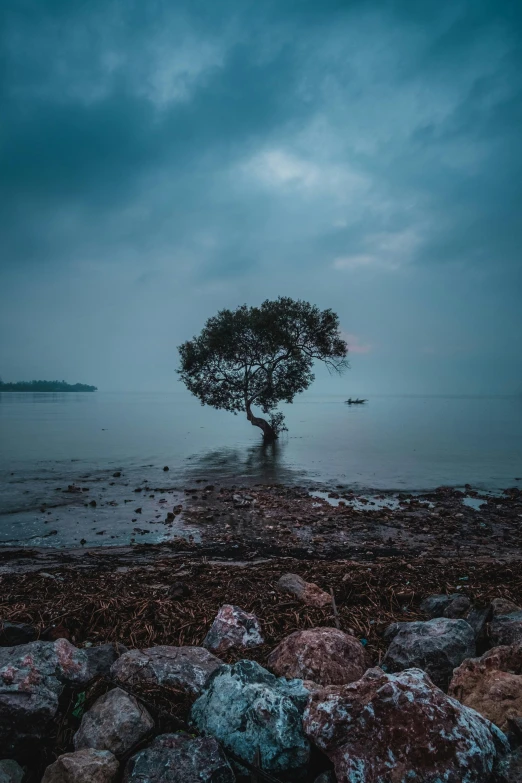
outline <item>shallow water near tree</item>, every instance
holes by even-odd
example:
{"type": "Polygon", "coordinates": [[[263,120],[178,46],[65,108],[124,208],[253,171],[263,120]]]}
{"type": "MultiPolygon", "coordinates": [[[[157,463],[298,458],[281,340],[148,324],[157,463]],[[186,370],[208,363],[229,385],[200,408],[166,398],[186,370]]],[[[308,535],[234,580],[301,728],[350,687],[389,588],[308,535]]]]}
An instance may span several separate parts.
{"type": "MultiPolygon", "coordinates": [[[[111,487],[112,472],[124,471],[126,492],[143,482],[170,489],[171,496],[197,480],[228,484],[273,483],[298,484],[317,489],[339,485],[360,492],[428,490],[443,485],[462,487],[467,483],[482,491],[522,485],[522,399],[514,397],[423,397],[373,396],[366,405],[349,406],[338,396],[304,394],[292,406],[283,406],[289,430],[276,443],[263,445],[258,432],[243,417],[202,407],[186,393],[114,393],[54,394],[0,393],[0,541],[13,543],[41,532],[38,506],[56,501],[56,490],[78,482],[103,483],[119,504],[121,489],[111,487]]],[[[165,528],[157,528],[142,540],[163,540],[165,528]]],[[[78,531],[86,525],[77,513],[71,521],[78,531]]],[[[162,512],[160,492],[151,502],[158,504],[158,520],[162,512]]],[[[103,511],[98,509],[96,525],[103,526],[103,511]]],[[[116,513],[106,523],[118,526],[116,513]]],[[[128,512],[120,524],[128,529],[128,512]]]]}

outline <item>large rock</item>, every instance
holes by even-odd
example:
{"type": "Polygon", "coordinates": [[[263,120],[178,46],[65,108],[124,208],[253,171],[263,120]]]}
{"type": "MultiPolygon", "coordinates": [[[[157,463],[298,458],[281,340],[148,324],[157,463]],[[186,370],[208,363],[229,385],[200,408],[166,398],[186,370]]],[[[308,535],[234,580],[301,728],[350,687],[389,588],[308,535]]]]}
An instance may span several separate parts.
{"type": "Polygon", "coordinates": [[[392,673],[414,667],[422,669],[427,672],[435,684],[442,688],[446,688],[452,675],[453,669],[460,665],[464,659],[471,657],[475,654],[475,638],[473,630],[466,621],[441,618],[436,618],[425,622],[419,621],[395,623],[386,630],[385,638],[391,642],[383,660],[383,668],[392,673]]]}
{"type": "Polygon", "coordinates": [[[113,783],[118,773],[119,764],[117,760],[110,752],[105,750],[84,749],[73,753],[67,753],[61,756],[45,770],[41,783],[113,783]]]}
{"type": "Polygon", "coordinates": [[[419,669],[411,669],[396,675],[388,675],[380,669],[369,669],[360,680],[345,686],[331,686],[311,695],[304,717],[305,732],[313,742],[327,754],[334,764],[337,781],[347,783],[480,783],[488,782],[496,764],[509,750],[506,738],[500,730],[477,713],[447,696],[433,684],[427,675],[419,669]]]}
{"type": "Polygon", "coordinates": [[[136,699],[119,688],[114,688],[96,700],[92,707],[83,715],[80,727],[74,738],[75,749],[92,748],[100,750],[108,750],[118,757],[127,753],[151,732],[154,727],[154,721],[148,712],[136,699]]]}
{"type": "Polygon", "coordinates": [[[443,616],[450,619],[464,619],[470,610],[471,602],[467,596],[463,595],[458,595],[453,599],[445,609],[443,613],[443,616]]]}
{"type": "Polygon", "coordinates": [[[479,658],[465,660],[453,673],[448,693],[467,706],[476,710],[505,731],[509,728],[508,721],[522,717],[522,644],[510,646],[505,646],[492,649],[479,658]]]}
{"type": "Polygon", "coordinates": [[[203,646],[216,654],[220,654],[232,648],[248,649],[264,644],[260,623],[254,614],[248,613],[234,605],[226,604],[221,607],[210,629],[203,642],[203,646]]]}
{"type": "Polygon", "coordinates": [[[192,737],[185,734],[165,734],[157,737],[151,746],[141,751],[131,758],[125,768],[124,783],[234,783],[235,776],[217,741],[212,738],[192,737]]]}
{"type": "Polygon", "coordinates": [[[23,769],[16,761],[9,759],[0,760],[0,783],[22,783],[25,774],[23,769]]]}
{"type": "Polygon", "coordinates": [[[357,639],[335,628],[320,627],[295,632],[288,636],[273,650],[268,659],[269,667],[279,676],[309,680],[322,685],[347,684],[360,678],[366,669],[366,655],[363,647],[357,639]]]}
{"type": "Polygon", "coordinates": [[[202,694],[192,706],[191,721],[203,735],[215,737],[230,751],[243,760],[254,762],[259,748],[262,769],[267,771],[280,772],[302,769],[308,761],[310,751],[309,744],[303,733],[301,718],[304,707],[309,695],[301,681],[287,681],[283,678],[277,678],[255,662],[243,660],[233,665],[223,665],[210,679],[202,694]]]}
{"type": "Polygon", "coordinates": [[[222,661],[204,648],[191,646],[180,647],[168,646],[159,646],[142,650],[132,650],[122,655],[112,666],[111,673],[114,679],[123,685],[130,685],[142,683],[171,686],[191,694],[199,694],[209,677],[218,667],[222,665],[222,661]]]}
{"type": "Polygon", "coordinates": [[[496,599],[493,602],[493,616],[489,628],[489,635],[492,645],[496,647],[522,643],[522,610],[504,599],[496,599]]]}
{"type": "Polygon", "coordinates": [[[45,734],[58,709],[59,698],[65,685],[81,688],[86,685],[90,677],[87,657],[84,651],[77,649],[64,639],[53,642],[35,642],[8,648],[0,648],[0,755],[9,756],[20,747],[25,747],[28,742],[40,740],[45,734]]]}
{"type": "Polygon", "coordinates": [[[331,595],[322,590],[319,586],[314,583],[309,583],[302,579],[298,574],[288,573],[281,576],[276,585],[280,591],[294,596],[305,604],[318,608],[325,608],[332,605],[331,595]]]}
{"type": "Polygon", "coordinates": [[[508,756],[500,763],[497,774],[499,783],[521,783],[522,779],[522,747],[521,747],[508,756]]]}
{"type": "Polygon", "coordinates": [[[506,615],[515,612],[522,611],[522,608],[511,601],[505,598],[500,597],[493,599],[491,604],[492,612],[493,616],[506,615]]]}
{"type": "Polygon", "coordinates": [[[460,597],[460,593],[448,594],[438,594],[429,596],[422,601],[419,608],[431,618],[442,617],[447,607],[456,599],[460,597]]]}
{"type": "Polygon", "coordinates": [[[109,643],[84,649],[88,659],[91,678],[102,677],[109,677],[111,668],[113,664],[123,653],[127,652],[127,648],[122,645],[117,645],[109,643]]]}
{"type": "Polygon", "coordinates": [[[14,623],[7,621],[0,621],[0,646],[14,646],[22,644],[26,644],[36,640],[38,635],[36,629],[32,626],[28,624],[14,623]]]}
{"type": "Polygon", "coordinates": [[[492,614],[492,608],[491,604],[483,605],[476,604],[471,609],[465,619],[472,628],[474,632],[477,646],[482,646],[486,639],[486,633],[487,625],[491,618],[492,614]]]}

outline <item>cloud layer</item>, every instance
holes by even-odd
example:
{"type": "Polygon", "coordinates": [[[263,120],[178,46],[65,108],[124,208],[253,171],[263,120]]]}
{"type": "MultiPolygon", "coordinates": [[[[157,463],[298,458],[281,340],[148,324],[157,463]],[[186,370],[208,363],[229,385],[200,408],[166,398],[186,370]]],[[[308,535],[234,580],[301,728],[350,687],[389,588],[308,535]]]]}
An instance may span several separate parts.
{"type": "MultiPolygon", "coordinates": [[[[6,0],[1,9],[0,97],[2,104],[0,136],[0,372],[5,378],[57,375],[110,388],[174,388],[175,346],[191,335],[215,309],[284,294],[306,298],[339,311],[345,332],[353,335],[351,381],[364,390],[517,391],[522,387],[522,372],[512,357],[520,352],[522,150],[519,138],[522,116],[522,21],[514,4],[472,0],[456,3],[289,1],[255,3],[248,0],[128,3],[112,0],[6,0]]],[[[319,388],[334,389],[329,380],[319,375],[319,388]]]]}

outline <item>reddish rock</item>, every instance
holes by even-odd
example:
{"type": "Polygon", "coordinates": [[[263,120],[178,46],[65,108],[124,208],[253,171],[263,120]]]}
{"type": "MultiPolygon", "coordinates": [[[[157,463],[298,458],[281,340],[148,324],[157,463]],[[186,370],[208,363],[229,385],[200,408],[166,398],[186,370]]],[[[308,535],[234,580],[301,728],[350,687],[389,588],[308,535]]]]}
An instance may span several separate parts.
{"type": "Polygon", "coordinates": [[[91,708],[83,716],[80,727],[74,738],[74,746],[76,750],[87,748],[102,750],[107,750],[119,757],[129,752],[154,729],[154,722],[147,710],[131,695],[118,688],[114,688],[98,698],[91,708]]]}
{"type": "Polygon", "coordinates": [[[314,583],[305,582],[298,574],[289,573],[282,576],[278,581],[276,586],[282,592],[293,595],[307,605],[319,608],[325,608],[331,605],[331,596],[314,583]]]}
{"type": "Polygon", "coordinates": [[[41,783],[113,783],[118,772],[119,765],[117,760],[110,752],[90,749],[84,749],[73,753],[67,753],[59,756],[57,760],[46,769],[41,783]]]}
{"type": "Polygon", "coordinates": [[[237,606],[226,604],[221,607],[208,633],[203,642],[203,646],[215,653],[220,654],[231,648],[251,648],[256,647],[264,643],[260,624],[256,616],[244,611],[237,606]]]}
{"type": "Polygon", "coordinates": [[[45,642],[39,641],[12,647],[0,648],[0,756],[8,757],[13,750],[29,741],[38,741],[44,736],[49,723],[54,717],[58,708],[59,698],[65,685],[76,687],[84,687],[90,679],[90,674],[87,656],[85,652],[74,647],[64,638],[53,642],[45,642]]]}
{"type": "Polygon", "coordinates": [[[360,680],[346,686],[331,686],[311,695],[304,717],[305,734],[334,762],[336,778],[339,783],[453,783],[485,783],[489,781],[496,765],[509,751],[507,739],[499,729],[477,713],[449,697],[434,685],[426,674],[418,669],[411,669],[396,675],[388,675],[380,669],[369,669],[360,680]]]}
{"type": "Polygon", "coordinates": [[[42,631],[40,638],[41,640],[50,641],[55,641],[59,639],[66,639],[70,641],[71,636],[70,632],[66,626],[62,624],[52,625],[42,631]]]}
{"type": "Polygon", "coordinates": [[[508,721],[522,717],[522,644],[510,646],[503,646],[490,650],[479,658],[465,660],[454,672],[449,688],[449,694],[467,706],[476,710],[505,731],[508,727],[508,721]]]}
{"type": "Polygon", "coordinates": [[[131,650],[123,654],[111,667],[111,675],[116,681],[125,686],[143,682],[175,687],[187,693],[198,695],[204,686],[208,678],[223,662],[204,648],[191,646],[178,647],[170,646],[159,646],[142,650],[131,650]]]}
{"type": "Polygon", "coordinates": [[[321,627],[295,632],[286,638],[273,650],[268,659],[268,666],[279,676],[309,680],[322,685],[346,684],[359,679],[366,670],[366,656],[363,646],[355,637],[350,636],[335,628],[321,627]]]}

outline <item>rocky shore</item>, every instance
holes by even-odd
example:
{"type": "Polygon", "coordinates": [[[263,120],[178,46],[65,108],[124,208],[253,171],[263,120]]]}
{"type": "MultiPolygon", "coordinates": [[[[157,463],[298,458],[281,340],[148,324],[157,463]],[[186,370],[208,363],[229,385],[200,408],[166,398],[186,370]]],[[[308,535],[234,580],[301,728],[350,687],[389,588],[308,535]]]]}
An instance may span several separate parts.
{"type": "Polygon", "coordinates": [[[188,525],[199,530],[201,537],[198,544],[187,544],[198,549],[208,547],[210,554],[219,550],[244,555],[296,556],[307,559],[347,557],[370,560],[389,556],[492,557],[510,558],[522,556],[522,492],[517,486],[495,494],[480,493],[469,486],[461,490],[445,487],[427,493],[357,493],[342,488],[270,486],[236,487],[215,487],[211,485],[184,489],[186,501],[176,509],[188,525]]]}
{"type": "Polygon", "coordinates": [[[236,780],[318,783],[514,783],[522,780],[522,493],[516,487],[494,495],[442,487],[430,493],[355,493],[342,488],[282,486],[213,486],[200,479],[192,487],[131,485],[119,470],[107,485],[57,487],[58,503],[44,502],[37,508],[46,526],[93,513],[106,524],[97,540],[108,544],[111,514],[129,527],[128,545],[66,548],[15,546],[0,547],[0,783],[225,783],[236,780]],[[164,530],[163,543],[146,543],[151,526],[164,530]]]}
{"type": "Polygon", "coordinates": [[[25,567],[14,570],[4,560],[0,606],[0,782],[5,783],[109,783],[120,781],[127,783],[227,783],[235,780],[370,783],[430,782],[511,783],[522,780],[522,573],[515,557],[474,559],[394,555],[373,560],[269,558],[224,562],[150,546],[132,561],[128,552],[85,551],[74,560],[72,553],[54,554],[43,569],[38,553],[26,552],[25,567]]]}
{"type": "Polygon", "coordinates": [[[2,513],[2,542],[10,546],[36,546],[80,549],[162,543],[181,553],[193,552],[208,556],[239,558],[289,556],[306,559],[335,558],[371,559],[394,556],[491,557],[504,558],[522,557],[522,490],[516,486],[494,493],[481,492],[468,485],[460,489],[443,487],[427,492],[355,492],[345,487],[317,485],[211,484],[200,478],[184,486],[171,479],[169,470],[155,469],[148,479],[138,480],[119,470],[108,476],[88,476],[57,486],[44,482],[26,482],[15,477],[2,513]]]}

